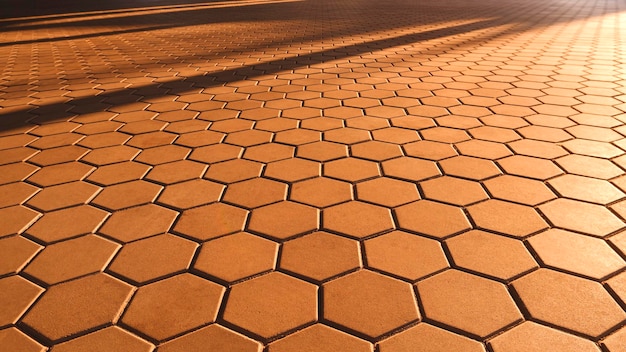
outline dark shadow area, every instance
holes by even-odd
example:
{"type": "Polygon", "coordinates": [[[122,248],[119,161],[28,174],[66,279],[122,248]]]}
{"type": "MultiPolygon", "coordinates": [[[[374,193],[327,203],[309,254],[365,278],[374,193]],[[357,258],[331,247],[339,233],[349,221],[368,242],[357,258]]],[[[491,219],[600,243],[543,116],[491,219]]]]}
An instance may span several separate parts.
{"type": "MultiPolygon", "coordinates": [[[[548,26],[557,23],[583,19],[620,10],[618,6],[598,10],[579,2],[577,7],[565,7],[566,1],[549,0],[543,1],[535,0],[521,3],[490,0],[480,1],[469,1],[464,6],[460,1],[443,0],[435,3],[423,1],[399,0],[391,8],[385,1],[359,0],[346,2],[323,0],[306,0],[297,2],[263,3],[248,6],[217,8],[188,7],[174,12],[144,13],[138,10],[110,19],[88,19],[79,17],[69,23],[59,23],[50,25],[24,22],[19,26],[1,29],[0,34],[15,30],[71,27],[92,28],[122,28],[126,26],[141,27],[75,35],[68,37],[31,39],[9,45],[25,45],[30,43],[59,41],[183,27],[204,26],[198,35],[211,36],[211,24],[228,22],[246,31],[246,24],[255,23],[251,31],[263,28],[272,32],[272,22],[291,21],[310,26],[296,33],[284,33],[281,38],[264,39],[259,33],[259,43],[250,47],[282,48],[296,46],[312,41],[336,40],[337,38],[367,36],[371,33],[398,31],[398,35],[335,47],[316,52],[226,70],[215,73],[199,73],[194,76],[181,77],[174,82],[149,84],[141,87],[141,94],[135,88],[125,89],[90,97],[73,99],[66,103],[54,103],[36,108],[27,114],[20,113],[0,114],[0,131],[27,124],[27,117],[37,115],[55,117],[45,112],[69,110],[74,106],[81,106],[81,114],[102,111],[102,104],[89,104],[98,102],[113,105],[126,101],[155,98],[165,94],[179,94],[189,90],[190,84],[197,88],[206,88],[255,77],[343,58],[365,55],[374,51],[477,31],[490,30],[463,41],[464,45],[493,39],[501,36],[548,26]],[[501,26],[505,29],[492,29],[501,26]],[[182,88],[176,88],[178,82],[182,88]],[[441,23],[452,23],[446,26],[441,23]]],[[[106,9],[135,8],[177,3],[165,0],[149,1],[136,0],[129,2],[113,1],[107,3],[106,9]]],[[[197,56],[190,55],[158,60],[161,65],[178,64],[195,60],[197,56]]],[[[93,11],[96,5],[71,7],[75,0],[63,0],[67,12],[93,11]]],[[[195,2],[180,0],[177,4],[192,4],[195,2]]],[[[217,57],[231,53],[217,52],[212,54],[217,57]]],[[[213,48],[198,48],[199,52],[213,48]]]]}

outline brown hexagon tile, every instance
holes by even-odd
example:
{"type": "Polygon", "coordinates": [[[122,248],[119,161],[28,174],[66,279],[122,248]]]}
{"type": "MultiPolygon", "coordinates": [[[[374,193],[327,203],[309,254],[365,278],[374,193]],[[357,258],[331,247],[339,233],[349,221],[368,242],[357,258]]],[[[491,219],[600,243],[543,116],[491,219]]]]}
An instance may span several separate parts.
{"type": "Polygon", "coordinates": [[[274,137],[274,141],[279,143],[291,145],[296,146],[318,141],[321,139],[321,132],[314,131],[301,129],[294,129],[285,131],[277,132],[274,137]]]}
{"type": "Polygon", "coordinates": [[[15,134],[17,135],[6,136],[0,137],[0,150],[13,149],[11,148],[23,147],[36,140],[38,138],[36,137],[24,134],[15,134]]]}
{"type": "Polygon", "coordinates": [[[45,290],[34,284],[19,276],[11,276],[0,279],[0,325],[5,326],[15,324],[41,294],[45,290]]]}
{"type": "Polygon", "coordinates": [[[362,270],[331,281],[323,285],[324,319],[343,326],[372,338],[376,338],[399,328],[420,318],[414,293],[410,284],[367,270],[362,270]],[[377,319],[370,319],[373,315],[377,319]]]}
{"type": "Polygon", "coordinates": [[[616,165],[610,161],[605,159],[597,158],[573,154],[572,154],[556,159],[556,163],[564,170],[568,173],[573,174],[607,180],[619,176],[624,172],[616,165]]]}
{"type": "Polygon", "coordinates": [[[171,144],[178,137],[175,134],[161,131],[151,132],[138,135],[131,138],[126,144],[127,145],[143,149],[148,148],[171,144]]]}
{"type": "Polygon", "coordinates": [[[167,342],[159,346],[159,351],[164,352],[200,352],[208,350],[223,351],[231,349],[241,352],[261,352],[262,346],[260,343],[247,337],[216,324],[202,328],[180,337],[167,342]]]}
{"type": "Polygon", "coordinates": [[[392,126],[397,127],[404,128],[417,131],[428,128],[437,126],[432,118],[420,116],[410,115],[412,116],[406,116],[391,118],[390,120],[392,126]]]}
{"type": "Polygon", "coordinates": [[[343,120],[335,118],[323,117],[314,117],[316,118],[307,119],[301,122],[300,127],[304,129],[318,131],[322,132],[330,130],[337,129],[344,127],[343,120]]]}
{"type": "Polygon", "coordinates": [[[572,153],[587,156],[608,159],[616,157],[625,153],[623,151],[612,144],[605,142],[594,141],[581,139],[574,139],[563,143],[563,147],[572,153]]]}
{"type": "Polygon", "coordinates": [[[164,234],[140,240],[124,245],[109,267],[108,270],[132,281],[141,284],[162,278],[172,274],[182,272],[189,268],[190,263],[198,245],[191,241],[169,234],[164,234]]]}
{"type": "Polygon", "coordinates": [[[504,158],[497,161],[498,164],[506,174],[532,178],[541,180],[545,180],[561,174],[564,172],[556,166],[552,161],[520,155],[514,155],[509,157],[504,158]]]}
{"type": "Polygon", "coordinates": [[[494,231],[504,234],[520,238],[525,237],[538,231],[546,229],[548,225],[533,208],[526,206],[493,199],[473,205],[467,208],[468,212],[478,228],[494,231]]]}
{"type": "Polygon", "coordinates": [[[401,157],[381,162],[383,173],[386,176],[394,177],[409,181],[419,181],[440,175],[440,172],[435,163],[425,160],[409,157],[401,157]]]}
{"type": "Polygon", "coordinates": [[[243,157],[250,160],[265,163],[286,159],[292,158],[294,153],[294,147],[284,145],[276,143],[269,143],[265,144],[249,147],[244,151],[243,157]]]}
{"type": "Polygon", "coordinates": [[[534,206],[556,198],[554,194],[543,182],[516,176],[507,175],[504,175],[484,181],[484,185],[492,197],[513,202],[520,203],[527,205],[534,206]]]}
{"type": "Polygon", "coordinates": [[[623,327],[617,331],[606,338],[602,341],[602,345],[610,351],[620,351],[624,346],[623,342],[626,335],[626,328],[623,327]]]}
{"type": "Polygon", "coordinates": [[[100,233],[122,242],[129,242],[140,239],[167,232],[178,215],[175,211],[152,204],[147,204],[136,207],[114,212],[100,229],[100,233]]]}
{"type": "Polygon", "coordinates": [[[375,140],[386,142],[388,143],[403,144],[419,141],[420,139],[419,135],[414,131],[409,129],[394,127],[390,127],[388,128],[372,131],[372,134],[375,140]]]}
{"type": "Polygon", "coordinates": [[[468,130],[471,136],[476,139],[495,142],[504,143],[511,142],[522,138],[513,130],[506,128],[497,127],[489,126],[482,126],[468,130]]]}
{"type": "Polygon", "coordinates": [[[44,150],[32,157],[28,160],[29,162],[39,166],[46,166],[65,163],[69,162],[76,161],[86,154],[89,150],[85,148],[79,146],[73,145],[63,146],[44,150]]]}
{"type": "Polygon", "coordinates": [[[355,352],[369,352],[373,351],[373,346],[368,342],[322,324],[316,324],[297,332],[270,344],[268,350],[272,352],[304,351],[312,349],[316,351],[355,352]]]}
{"type": "Polygon", "coordinates": [[[440,161],[438,162],[445,174],[475,180],[483,180],[500,174],[500,171],[492,161],[466,156],[457,156],[440,161]]]}
{"type": "Polygon", "coordinates": [[[98,166],[108,165],[120,162],[126,162],[131,160],[141,152],[138,149],[123,145],[119,145],[117,146],[105,147],[91,151],[81,158],[83,162],[98,166]]]}
{"type": "Polygon", "coordinates": [[[210,165],[208,171],[205,173],[204,178],[226,183],[236,182],[261,176],[263,164],[243,159],[235,159],[210,165]]]}
{"type": "Polygon", "coordinates": [[[87,179],[88,181],[105,186],[108,186],[116,184],[140,179],[150,170],[150,166],[130,161],[128,162],[119,163],[98,167],[87,179]]]}
{"type": "Polygon", "coordinates": [[[144,120],[142,121],[136,121],[127,123],[118,130],[118,131],[132,135],[136,135],[144,133],[159,131],[163,129],[167,124],[166,122],[154,120],[144,120]]]}
{"type": "Polygon", "coordinates": [[[487,199],[488,197],[481,184],[477,182],[448,176],[444,176],[421,182],[420,185],[426,198],[456,205],[464,206],[487,199]]]}
{"type": "Polygon", "coordinates": [[[79,162],[70,162],[68,163],[58,164],[44,167],[36,172],[27,179],[29,181],[40,186],[44,186],[44,187],[56,185],[69,182],[81,180],[91,173],[95,168],[79,162]]]}
{"type": "Polygon", "coordinates": [[[508,145],[516,154],[546,159],[552,159],[568,155],[567,151],[559,145],[555,143],[526,139],[510,142],[508,145]]]}
{"type": "Polygon", "coordinates": [[[502,280],[509,280],[521,274],[529,271],[537,267],[537,264],[522,242],[514,239],[485,232],[478,230],[473,230],[446,240],[446,245],[456,266],[493,277],[502,280]]]}
{"type": "Polygon", "coordinates": [[[415,184],[386,177],[382,177],[358,183],[356,186],[357,199],[378,204],[383,206],[394,207],[420,199],[419,193],[415,184]]]}
{"type": "Polygon", "coordinates": [[[17,182],[0,186],[0,208],[17,205],[21,204],[26,201],[34,195],[39,190],[38,188],[23,182],[17,182]]]}
{"type": "MultiPolygon", "coordinates": [[[[21,162],[27,160],[38,152],[37,150],[25,147],[18,148],[14,148],[6,150],[0,150],[0,165],[5,165],[13,163],[21,162]]],[[[5,167],[0,167],[0,170],[6,171],[8,169],[5,167]]],[[[27,164],[23,164],[31,168],[33,167],[27,164]]]]}
{"type": "Polygon", "coordinates": [[[394,231],[363,242],[367,261],[367,266],[371,268],[377,269],[408,280],[414,281],[438,271],[442,270],[448,267],[448,262],[440,245],[437,241],[419,236],[400,231],[394,231]]]}
{"type": "Polygon", "coordinates": [[[340,181],[324,177],[318,177],[293,184],[290,194],[290,199],[293,200],[318,207],[325,207],[347,201],[352,199],[352,188],[350,184],[340,181]]]}
{"type": "Polygon", "coordinates": [[[54,352],[104,352],[117,351],[140,352],[150,352],[154,349],[153,345],[130,333],[116,326],[111,326],[97,331],[54,346],[53,349],[54,352]]]}
{"type": "Polygon", "coordinates": [[[320,176],[321,168],[320,163],[298,158],[292,158],[270,163],[267,166],[264,172],[264,176],[287,182],[294,182],[314,177],[320,176]]]}
{"type": "Polygon", "coordinates": [[[582,176],[566,174],[549,180],[548,183],[558,193],[563,197],[589,202],[606,205],[625,197],[624,193],[607,181],[582,176]]]}
{"type": "Polygon", "coordinates": [[[252,213],[248,227],[250,231],[261,233],[273,238],[281,240],[287,239],[296,235],[312,231],[318,229],[319,225],[319,210],[315,208],[289,201],[283,201],[255,209],[252,213]]]}
{"type": "Polygon", "coordinates": [[[350,157],[324,163],[323,174],[325,176],[336,178],[342,180],[354,182],[359,181],[378,176],[380,175],[379,167],[376,163],[355,158],[350,158],[350,157]]]}
{"type": "Polygon", "coordinates": [[[459,143],[471,139],[469,135],[463,130],[456,129],[444,127],[434,127],[429,129],[421,130],[420,132],[424,140],[426,140],[444,143],[459,143]]]}
{"type": "Polygon", "coordinates": [[[207,166],[204,164],[188,160],[182,160],[158,165],[151,169],[145,177],[145,179],[164,184],[170,184],[201,178],[206,170],[207,166]]]}
{"type": "Polygon", "coordinates": [[[297,149],[296,155],[301,158],[308,159],[320,162],[325,162],[336,159],[348,157],[348,150],[346,145],[324,141],[319,141],[299,146],[297,149]]]}
{"type": "Polygon", "coordinates": [[[363,116],[361,109],[349,107],[342,106],[340,107],[336,107],[325,109],[323,111],[323,115],[329,117],[342,119],[346,119],[358,117],[363,116]]]}
{"type": "Polygon", "coordinates": [[[558,229],[550,229],[542,233],[532,237],[528,241],[533,249],[544,264],[550,267],[559,269],[586,276],[598,280],[600,280],[625,267],[626,263],[604,240],[578,234],[571,232],[558,229]]]}
{"type": "Polygon", "coordinates": [[[421,323],[380,342],[379,345],[380,352],[391,352],[410,351],[417,345],[425,352],[463,351],[470,352],[484,352],[485,350],[481,343],[458,334],[425,323],[421,323]]]}
{"type": "Polygon", "coordinates": [[[173,145],[164,145],[142,150],[134,159],[135,161],[151,165],[157,165],[177,161],[183,160],[190,153],[190,149],[181,146],[173,145]]]}
{"type": "Polygon", "coordinates": [[[345,123],[347,127],[352,128],[360,129],[368,131],[390,127],[389,119],[367,116],[362,116],[364,117],[359,117],[348,119],[345,123]]]}
{"type": "Polygon", "coordinates": [[[386,208],[358,201],[350,201],[345,203],[337,205],[324,209],[323,214],[323,225],[324,229],[341,233],[354,238],[364,238],[387,230],[394,229],[395,227],[390,210],[386,208]]]}
{"type": "Polygon", "coordinates": [[[427,200],[421,200],[396,208],[395,213],[398,220],[398,228],[437,238],[444,238],[463,231],[470,229],[471,225],[463,212],[461,208],[427,200]]]}
{"type": "Polygon", "coordinates": [[[523,317],[503,284],[477,276],[456,270],[448,270],[417,283],[417,289],[424,308],[424,313],[427,318],[431,319],[481,338],[488,336],[499,330],[522,320],[523,317]]]}
{"type": "Polygon", "coordinates": [[[554,226],[569,230],[580,232],[599,237],[603,237],[622,229],[625,225],[623,221],[618,218],[603,206],[572,200],[560,198],[549,202],[540,206],[539,209],[548,219],[554,226]]]}
{"type": "Polygon", "coordinates": [[[0,344],[5,347],[12,351],[35,352],[42,352],[46,351],[46,347],[41,345],[23,333],[19,330],[15,328],[8,328],[0,330],[0,344]]]}
{"type": "Polygon", "coordinates": [[[0,276],[16,273],[20,271],[42,248],[42,247],[21,236],[13,236],[0,239],[0,257],[4,258],[0,264],[0,276]]]}
{"type": "Polygon", "coordinates": [[[217,144],[215,145],[207,146],[205,147],[195,148],[189,157],[189,159],[210,164],[239,158],[242,154],[243,148],[226,144],[217,144]]]}
{"type": "Polygon", "coordinates": [[[602,335],[622,322],[626,319],[626,313],[605,290],[600,283],[547,269],[539,269],[513,282],[513,286],[531,317],[539,321],[545,322],[594,338],[602,335]]]}
{"type": "Polygon", "coordinates": [[[123,183],[107,187],[94,198],[91,203],[113,211],[128,208],[133,206],[145,204],[153,202],[157,196],[161,191],[163,187],[152,183],[140,180],[123,183]]]}
{"type": "Polygon", "coordinates": [[[53,285],[57,283],[103,270],[118,249],[119,245],[94,235],[89,235],[53,244],[43,249],[37,256],[23,271],[26,274],[37,279],[46,284],[53,285]]]}
{"type": "Polygon", "coordinates": [[[132,286],[102,273],[99,273],[50,287],[22,320],[22,324],[38,332],[48,340],[54,342],[87,330],[102,327],[115,322],[128,301],[133,290],[132,286]]]}
{"type": "Polygon", "coordinates": [[[278,244],[269,240],[243,232],[226,236],[204,243],[194,264],[194,269],[225,281],[232,282],[254,275],[275,269],[278,250],[278,244]]]}
{"type": "Polygon", "coordinates": [[[361,267],[361,256],[358,242],[346,238],[331,234],[321,231],[319,231],[284,243],[282,250],[280,262],[280,268],[318,281],[322,281],[345,272],[361,267]]]}
{"type": "Polygon", "coordinates": [[[191,148],[195,148],[210,145],[217,144],[221,142],[224,138],[224,134],[215,131],[201,130],[203,131],[198,131],[186,133],[182,134],[179,138],[176,139],[175,144],[191,148]]]}
{"type": "Polygon", "coordinates": [[[447,143],[443,143],[432,141],[419,141],[407,144],[403,146],[404,151],[407,156],[423,159],[434,160],[441,160],[450,157],[456,156],[457,152],[455,150],[451,145],[447,143]]]}
{"type": "Polygon", "coordinates": [[[183,235],[202,241],[241,231],[243,230],[249,212],[240,208],[221,203],[215,203],[209,205],[187,210],[183,212],[173,230],[183,235]]]}
{"type": "Polygon", "coordinates": [[[225,186],[214,182],[197,179],[168,186],[158,198],[158,202],[179,209],[186,209],[215,202],[219,201],[224,190],[225,186]]]}
{"type": "Polygon", "coordinates": [[[324,132],[324,140],[348,145],[370,140],[372,139],[369,132],[365,130],[347,127],[334,130],[324,132]]]}
{"type": "Polygon", "coordinates": [[[127,142],[131,137],[131,136],[118,132],[105,132],[107,133],[102,133],[88,136],[81,139],[79,138],[75,138],[76,140],[70,143],[74,143],[78,142],[78,145],[93,149],[108,147],[112,146],[121,145],[127,142]],[[77,141],[80,139],[80,142],[77,141]]]}
{"type": "Polygon", "coordinates": [[[582,352],[598,352],[600,351],[594,342],[533,322],[527,321],[500,335],[489,341],[490,346],[494,352],[502,352],[506,351],[515,352],[540,352],[548,349],[554,351],[569,351],[574,350],[582,352]]]}
{"type": "Polygon", "coordinates": [[[42,217],[32,226],[27,231],[29,235],[43,242],[50,243],[94,232],[104,221],[108,213],[99,209],[86,205],[80,205],[80,206],[68,208],[47,213],[42,217]]]}
{"type": "Polygon", "coordinates": [[[225,288],[217,284],[190,274],[185,273],[144,286],[138,289],[121,320],[122,323],[156,340],[161,341],[191,330],[215,321],[225,288]]]}
{"type": "Polygon", "coordinates": [[[247,208],[254,208],[280,201],[285,199],[287,192],[287,185],[283,183],[263,178],[254,178],[245,181],[229,184],[223,198],[224,202],[232,203],[247,208]]]}
{"type": "Polygon", "coordinates": [[[27,202],[27,205],[45,212],[82,204],[89,202],[100,189],[99,187],[82,181],[77,181],[64,184],[47,187],[38,193],[27,202]]]}
{"type": "Polygon", "coordinates": [[[456,147],[462,155],[493,160],[502,158],[514,154],[506,146],[500,143],[499,143],[474,139],[473,140],[462,142],[456,145],[456,147]]]}
{"type": "Polygon", "coordinates": [[[374,161],[382,161],[402,156],[403,155],[400,146],[395,144],[377,141],[366,141],[366,142],[355,144],[351,146],[351,155],[354,157],[366,159],[374,161]]]}
{"type": "Polygon", "coordinates": [[[277,132],[291,130],[298,128],[298,121],[296,120],[284,118],[273,118],[269,119],[260,121],[255,124],[255,129],[260,130],[272,132],[277,132]]]}
{"type": "Polygon", "coordinates": [[[276,336],[317,320],[317,287],[313,285],[278,272],[275,272],[234,285],[231,289],[224,313],[223,320],[245,329],[265,339],[276,336]],[[255,307],[254,311],[249,309],[255,307]]]}

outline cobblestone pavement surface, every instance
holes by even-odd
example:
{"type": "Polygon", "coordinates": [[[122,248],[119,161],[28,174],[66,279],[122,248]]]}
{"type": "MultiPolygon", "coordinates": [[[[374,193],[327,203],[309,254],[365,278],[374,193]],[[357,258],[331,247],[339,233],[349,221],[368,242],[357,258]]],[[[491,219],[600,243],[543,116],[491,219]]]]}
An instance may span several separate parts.
{"type": "Polygon", "coordinates": [[[454,352],[626,352],[626,3],[622,0],[388,0],[106,1],[53,1],[29,9],[25,2],[5,0],[0,20],[0,351],[23,352],[230,352],[454,352]]]}

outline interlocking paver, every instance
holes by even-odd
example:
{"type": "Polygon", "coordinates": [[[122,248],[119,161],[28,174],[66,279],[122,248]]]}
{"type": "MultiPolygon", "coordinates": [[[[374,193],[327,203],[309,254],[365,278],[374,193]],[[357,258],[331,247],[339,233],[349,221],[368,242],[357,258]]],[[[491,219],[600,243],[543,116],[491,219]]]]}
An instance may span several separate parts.
{"type": "Polygon", "coordinates": [[[119,3],[58,1],[41,8],[12,3],[0,18],[0,227],[0,277],[43,287],[42,298],[2,310],[27,312],[0,327],[0,345],[19,351],[199,351],[205,349],[255,351],[429,351],[619,351],[623,350],[626,193],[626,98],[622,76],[625,60],[617,44],[623,25],[620,0],[597,0],[593,7],[578,1],[560,7],[542,0],[486,2],[446,0],[430,7],[413,1],[249,0],[204,3],[187,0],[165,0],[149,5],[135,0],[119,3]],[[184,285],[175,285],[178,276],[217,287],[224,296],[187,298],[184,285]],[[347,309],[328,318],[326,291],[330,288],[347,296],[337,303],[347,309]],[[301,303],[289,302],[293,283],[307,291],[301,303]],[[192,324],[176,327],[160,315],[178,323],[181,317],[195,317],[192,324]],[[104,277],[94,290],[85,294],[91,277],[104,277]],[[352,289],[374,298],[350,300],[352,289]],[[175,307],[187,306],[187,313],[159,305],[168,300],[175,307]],[[606,308],[597,320],[587,307],[606,308]],[[129,314],[126,304],[150,307],[129,314]],[[128,294],[156,286],[153,294],[128,294]],[[211,314],[198,313],[203,304],[211,305],[211,314]],[[233,317],[232,299],[240,301],[233,317]],[[254,281],[266,291],[259,296],[254,281]]]}

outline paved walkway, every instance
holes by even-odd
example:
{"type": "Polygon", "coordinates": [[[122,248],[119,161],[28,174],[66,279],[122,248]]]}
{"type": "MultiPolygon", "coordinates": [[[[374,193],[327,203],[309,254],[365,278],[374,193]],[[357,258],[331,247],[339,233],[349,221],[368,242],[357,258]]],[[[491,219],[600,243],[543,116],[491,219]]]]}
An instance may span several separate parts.
{"type": "Polygon", "coordinates": [[[0,17],[0,352],[209,352],[456,352],[625,352],[626,346],[626,3],[620,0],[393,0],[71,1],[39,2],[37,9],[9,0],[0,17]]]}

